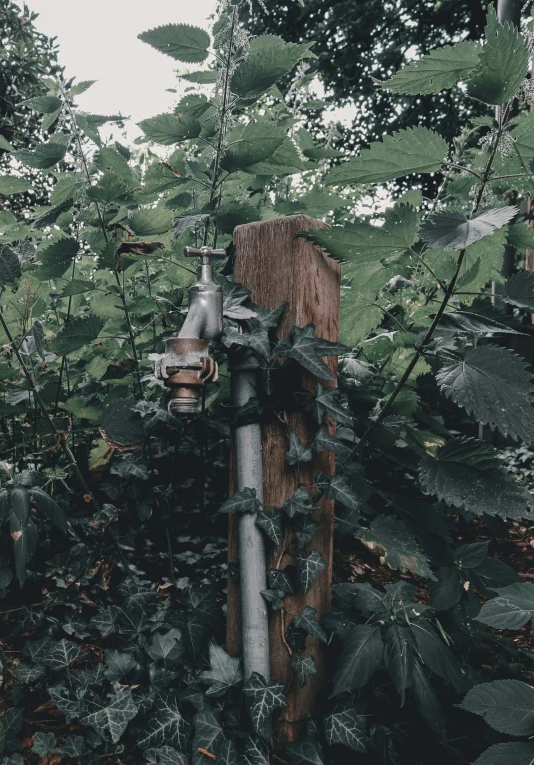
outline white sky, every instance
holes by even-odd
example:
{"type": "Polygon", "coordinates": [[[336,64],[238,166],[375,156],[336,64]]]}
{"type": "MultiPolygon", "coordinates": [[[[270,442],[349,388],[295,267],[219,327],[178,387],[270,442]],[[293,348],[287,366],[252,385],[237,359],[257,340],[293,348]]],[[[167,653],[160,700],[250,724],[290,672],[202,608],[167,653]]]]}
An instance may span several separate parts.
{"type": "MultiPolygon", "coordinates": [[[[127,135],[131,138],[143,134],[133,123],[169,110],[180,96],[166,92],[167,88],[184,88],[177,79],[174,70],[186,71],[188,66],[158,52],[136,38],[139,33],[167,23],[187,23],[209,29],[208,16],[215,11],[216,0],[89,0],[26,0],[28,8],[40,14],[34,25],[47,36],[56,37],[59,44],[59,61],[66,69],[66,76],[82,80],[99,80],[76,100],[82,111],[98,114],[120,113],[132,118],[127,135]]],[[[16,2],[22,7],[22,0],[16,2]]]]}

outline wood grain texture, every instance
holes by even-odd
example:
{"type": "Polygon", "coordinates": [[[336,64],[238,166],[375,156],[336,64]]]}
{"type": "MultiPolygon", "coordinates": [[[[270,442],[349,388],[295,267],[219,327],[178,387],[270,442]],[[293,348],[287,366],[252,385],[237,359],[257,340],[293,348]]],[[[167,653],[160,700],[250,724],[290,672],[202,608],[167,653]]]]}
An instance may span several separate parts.
{"type": "MultiPolygon", "coordinates": [[[[303,215],[239,226],[234,233],[236,252],[234,278],[252,291],[252,300],[263,308],[274,308],[287,300],[287,307],[280,323],[278,334],[280,339],[288,338],[292,327],[315,323],[317,336],[333,341],[339,340],[340,288],[340,266],[310,242],[296,236],[297,232],[311,228],[326,227],[323,223],[303,215]]],[[[313,516],[321,526],[307,549],[318,549],[327,562],[327,569],[318,575],[315,586],[306,596],[300,590],[293,596],[285,596],[283,611],[270,614],[271,678],[282,681],[288,688],[288,706],[274,722],[274,750],[280,754],[284,743],[301,737],[305,716],[313,707],[315,698],[325,684],[326,668],[323,644],[308,635],[305,652],[314,655],[318,671],[303,689],[299,688],[291,666],[292,655],[284,639],[284,627],[308,605],[317,609],[319,618],[330,609],[330,597],[334,514],[333,503],[324,499],[320,503],[322,509],[313,516]]],[[[302,413],[289,413],[284,422],[274,419],[263,427],[262,439],[265,507],[280,506],[299,486],[312,487],[316,473],[333,474],[335,466],[334,455],[328,452],[315,455],[312,462],[293,467],[288,464],[284,456],[289,446],[289,428],[294,429],[305,443],[313,438],[317,426],[310,416],[302,413]]],[[[239,591],[239,583],[229,576],[227,649],[233,654],[239,654],[241,649],[239,591]]],[[[268,568],[282,568],[293,563],[295,540],[289,532],[280,548],[269,550],[268,568]]],[[[229,562],[238,562],[237,521],[230,516],[229,537],[229,562]]],[[[314,392],[317,379],[305,372],[302,377],[303,386],[314,392]]],[[[333,373],[337,375],[337,358],[326,360],[333,373]]]]}

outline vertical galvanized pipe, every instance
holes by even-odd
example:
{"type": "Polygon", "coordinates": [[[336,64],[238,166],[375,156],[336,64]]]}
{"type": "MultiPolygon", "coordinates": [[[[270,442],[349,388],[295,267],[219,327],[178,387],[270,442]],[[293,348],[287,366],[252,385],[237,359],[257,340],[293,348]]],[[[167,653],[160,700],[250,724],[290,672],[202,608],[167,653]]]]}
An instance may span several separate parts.
{"type": "MultiPolygon", "coordinates": [[[[244,674],[246,680],[254,672],[259,672],[267,681],[270,675],[269,656],[269,640],[267,610],[266,603],[260,591],[267,589],[266,574],[266,558],[264,541],[261,530],[255,525],[256,515],[251,513],[241,513],[239,517],[239,551],[244,674]]],[[[236,426],[234,433],[234,447],[237,491],[247,488],[255,489],[258,498],[263,501],[263,484],[261,426],[255,423],[236,426]]],[[[232,369],[232,398],[234,406],[241,407],[257,394],[257,368],[253,358],[243,360],[232,369]]]]}

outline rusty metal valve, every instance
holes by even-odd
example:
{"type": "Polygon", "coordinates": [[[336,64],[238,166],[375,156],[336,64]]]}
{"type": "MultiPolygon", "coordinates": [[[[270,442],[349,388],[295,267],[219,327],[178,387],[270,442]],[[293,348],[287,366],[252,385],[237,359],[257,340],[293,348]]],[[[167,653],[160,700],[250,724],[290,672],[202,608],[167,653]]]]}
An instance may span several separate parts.
{"type": "Polygon", "coordinates": [[[172,413],[192,413],[196,412],[202,388],[209,383],[218,381],[218,366],[214,359],[209,356],[209,341],[201,339],[191,338],[173,337],[166,340],[166,353],[157,360],[155,366],[155,375],[158,379],[163,380],[166,387],[170,388],[171,394],[168,410],[172,413]]]}

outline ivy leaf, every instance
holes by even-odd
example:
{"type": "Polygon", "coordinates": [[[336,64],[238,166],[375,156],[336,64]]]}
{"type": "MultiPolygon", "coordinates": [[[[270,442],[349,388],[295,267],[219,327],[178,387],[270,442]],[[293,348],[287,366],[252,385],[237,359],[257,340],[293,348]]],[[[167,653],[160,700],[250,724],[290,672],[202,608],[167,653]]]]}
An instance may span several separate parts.
{"type": "Polygon", "coordinates": [[[247,735],[245,740],[245,744],[242,753],[242,761],[243,765],[269,765],[270,761],[268,745],[266,741],[262,741],[259,737],[255,737],[247,735]]]}
{"type": "Polygon", "coordinates": [[[183,716],[180,711],[176,695],[172,692],[167,694],[159,693],[151,710],[148,722],[141,730],[138,735],[138,745],[143,750],[149,748],[159,747],[167,745],[173,747],[179,751],[185,752],[189,736],[190,724],[183,716]]]}
{"type": "Polygon", "coordinates": [[[455,569],[447,568],[442,568],[435,573],[436,581],[430,582],[430,598],[429,603],[432,608],[438,610],[447,610],[458,604],[462,596],[463,591],[459,576],[455,569]]]}
{"type": "Polygon", "coordinates": [[[246,488],[238,492],[227,499],[219,509],[219,513],[232,513],[236,512],[243,513],[257,513],[261,508],[261,503],[256,494],[256,489],[246,488]]]}
{"type": "Polygon", "coordinates": [[[281,544],[283,537],[283,520],[284,514],[281,508],[272,507],[269,513],[262,509],[258,510],[256,518],[256,525],[262,529],[273,542],[277,545],[281,544]]]}
{"type": "Polygon", "coordinates": [[[479,684],[470,690],[460,705],[462,709],[479,715],[485,719],[486,723],[498,731],[516,736],[531,736],[534,730],[534,688],[522,682],[515,680],[498,680],[492,682],[479,684]]]}
{"type": "Polygon", "coordinates": [[[300,462],[307,462],[311,461],[313,456],[311,448],[303,445],[297,433],[291,428],[289,436],[290,445],[289,449],[285,454],[287,460],[290,465],[296,465],[300,462]]]}
{"type": "Polygon", "coordinates": [[[301,614],[295,616],[293,621],[296,627],[300,629],[304,629],[308,634],[326,644],[328,643],[328,639],[317,618],[317,610],[311,606],[306,606],[301,614]]]}
{"type": "Polygon", "coordinates": [[[339,399],[339,391],[336,389],[325,389],[319,382],[316,389],[316,396],[311,405],[316,421],[321,425],[324,415],[329,416],[340,424],[348,425],[350,428],[353,424],[353,420],[349,412],[344,408],[339,399]]]}
{"type": "Polygon", "coordinates": [[[534,311],[534,271],[519,271],[506,281],[502,287],[499,295],[504,302],[509,303],[520,308],[534,311]]]}
{"type": "Polygon", "coordinates": [[[497,428],[505,435],[531,443],[534,439],[534,409],[532,405],[534,390],[532,383],[532,376],[525,361],[510,350],[498,346],[484,345],[468,351],[463,361],[444,367],[438,374],[436,379],[445,395],[464,408],[479,421],[486,423],[493,429],[497,428]]]}
{"type": "Polygon", "coordinates": [[[498,596],[487,601],[483,606],[476,620],[497,629],[517,630],[522,628],[534,615],[534,585],[528,583],[518,582],[504,588],[496,589],[498,596]]]}
{"type": "Polygon", "coordinates": [[[60,751],[63,756],[73,757],[72,758],[81,756],[85,750],[85,739],[81,736],[69,734],[66,738],[65,742],[60,751]]]}
{"type": "Polygon", "coordinates": [[[449,151],[444,139],[433,131],[423,127],[416,127],[400,131],[390,136],[384,136],[384,140],[371,143],[370,148],[361,152],[360,156],[340,165],[329,172],[325,183],[329,186],[337,185],[341,186],[366,183],[380,183],[415,173],[427,173],[439,171],[449,151]]]}
{"type": "Polygon", "coordinates": [[[472,765],[531,765],[534,760],[534,744],[522,742],[516,743],[503,743],[494,745],[485,751],[472,765]]]}
{"type": "Polygon", "coordinates": [[[305,515],[313,513],[316,510],[321,509],[317,506],[311,504],[310,499],[309,492],[302,487],[297,487],[291,498],[290,498],[284,502],[282,509],[290,518],[294,518],[297,513],[305,515]]]}
{"type": "Polygon", "coordinates": [[[116,632],[118,619],[118,609],[113,606],[107,606],[101,610],[91,619],[90,626],[99,631],[102,637],[106,637],[116,632]]]}
{"type": "Polygon", "coordinates": [[[421,550],[404,522],[392,516],[378,515],[371,524],[368,530],[357,531],[357,536],[372,550],[377,548],[381,556],[381,561],[393,569],[397,569],[404,573],[411,572],[429,579],[435,578],[428,564],[428,559],[421,550]]]}
{"type": "Polygon", "coordinates": [[[205,757],[200,756],[200,749],[207,751],[214,755],[218,755],[219,749],[223,743],[224,739],[223,731],[213,713],[210,709],[206,708],[196,714],[194,720],[195,731],[193,743],[193,763],[201,763],[205,762],[205,757]]]}
{"type": "Polygon", "coordinates": [[[64,158],[67,150],[65,145],[51,141],[52,142],[38,144],[34,151],[26,150],[15,152],[11,155],[18,161],[31,168],[43,170],[51,168],[64,158]]]}
{"type": "Polygon", "coordinates": [[[56,750],[56,746],[57,742],[54,733],[47,733],[37,732],[34,736],[31,750],[37,755],[44,758],[50,753],[54,753],[56,750]]]}
{"type": "Polygon", "coordinates": [[[159,51],[177,60],[187,63],[201,63],[208,57],[208,51],[211,41],[209,35],[201,28],[183,24],[167,24],[139,34],[138,38],[159,51]]]}
{"type": "Polygon", "coordinates": [[[337,696],[363,687],[368,681],[378,666],[382,658],[384,646],[382,641],[380,625],[355,625],[350,631],[345,640],[333,681],[334,687],[332,695],[337,696]]]}
{"type": "Polygon", "coordinates": [[[413,665],[411,646],[413,642],[409,628],[395,623],[390,626],[387,635],[385,653],[385,661],[388,672],[401,698],[401,706],[404,706],[406,689],[411,686],[411,676],[413,665]]]}
{"type": "Polygon", "coordinates": [[[334,452],[342,461],[350,455],[350,448],[345,445],[342,441],[334,436],[332,436],[327,425],[326,424],[322,424],[315,434],[315,438],[311,444],[311,448],[316,452],[319,453],[326,450],[334,452]]]}
{"type": "Polygon", "coordinates": [[[60,712],[65,715],[68,723],[73,718],[79,716],[80,712],[80,698],[74,691],[62,685],[48,688],[48,692],[52,700],[60,712]]]}
{"type": "Polygon", "coordinates": [[[69,322],[62,325],[54,340],[49,343],[50,350],[60,356],[65,356],[79,349],[87,346],[96,339],[104,327],[106,320],[94,315],[83,317],[74,317],[69,322]]]}
{"type": "Polygon", "coordinates": [[[292,666],[296,672],[300,687],[302,688],[306,686],[310,677],[317,673],[317,670],[314,658],[311,654],[305,654],[301,656],[293,655],[292,666]]]}
{"type": "Polygon", "coordinates": [[[494,451],[490,445],[471,438],[454,438],[438,449],[437,458],[425,457],[420,463],[420,480],[423,491],[428,494],[434,494],[449,505],[460,507],[479,515],[485,514],[520,519],[526,515],[531,496],[512,476],[503,471],[494,451]]]}
{"type": "Polygon", "coordinates": [[[345,507],[350,510],[358,511],[361,505],[361,501],[356,493],[348,484],[341,474],[337,473],[330,480],[327,487],[327,496],[329,499],[333,499],[339,502],[345,507]]]}
{"type": "Polygon", "coordinates": [[[314,549],[308,552],[299,547],[296,554],[296,560],[300,583],[305,594],[311,590],[319,573],[325,570],[327,566],[326,562],[320,552],[314,549]]]}
{"type": "Polygon", "coordinates": [[[324,765],[323,753],[320,743],[316,738],[307,737],[299,741],[295,741],[285,744],[285,752],[289,765],[324,765]]]}
{"type": "Polygon", "coordinates": [[[432,51],[415,62],[404,67],[389,79],[382,83],[382,87],[398,94],[435,94],[442,90],[454,87],[459,81],[464,79],[477,65],[481,51],[481,45],[470,41],[463,41],[454,45],[447,45],[432,51]]]}
{"type": "Polygon", "coordinates": [[[367,749],[366,717],[358,714],[356,709],[349,707],[333,713],[325,717],[324,721],[325,735],[329,745],[341,744],[358,753],[365,753],[367,749]]]}
{"type": "Polygon", "coordinates": [[[79,245],[77,241],[73,239],[61,239],[46,245],[38,251],[38,258],[41,264],[37,272],[38,278],[42,281],[61,277],[72,263],[73,258],[75,258],[79,250],[79,245]]]}
{"type": "Polygon", "coordinates": [[[497,230],[503,227],[519,213],[519,208],[512,206],[507,206],[502,208],[490,209],[469,219],[463,213],[455,211],[440,211],[429,217],[421,228],[421,238],[431,246],[444,250],[462,250],[480,240],[491,235],[497,230]]]}
{"type": "Polygon", "coordinates": [[[80,647],[74,642],[64,639],[52,645],[46,655],[42,657],[42,662],[47,666],[54,670],[58,671],[66,668],[80,655],[80,647]]]}
{"type": "Polygon", "coordinates": [[[281,341],[276,345],[273,351],[273,356],[291,358],[297,361],[307,370],[321,379],[330,380],[334,379],[330,370],[322,359],[323,356],[337,356],[351,350],[346,346],[315,337],[315,325],[309,324],[302,328],[294,326],[291,332],[291,342],[281,341]]]}
{"type": "Polygon", "coordinates": [[[468,82],[468,94],[472,97],[490,105],[499,106],[514,96],[526,77],[530,62],[530,55],[528,45],[525,39],[514,25],[508,21],[503,24],[499,23],[495,8],[491,4],[488,8],[487,23],[485,30],[486,41],[482,49],[476,69],[470,74],[468,82]]]}
{"type": "Polygon", "coordinates": [[[273,611],[281,610],[286,592],[282,589],[269,588],[271,589],[262,590],[260,594],[264,597],[265,600],[271,604],[273,611]]]}
{"type": "Polygon", "coordinates": [[[113,743],[117,743],[120,739],[130,721],[137,715],[138,710],[130,690],[116,692],[110,696],[110,703],[105,707],[98,697],[93,694],[84,698],[83,703],[83,710],[80,716],[80,722],[93,728],[99,736],[104,737],[108,731],[113,743]]]}
{"type": "Polygon", "coordinates": [[[46,674],[46,669],[42,666],[38,665],[30,667],[31,666],[21,663],[13,669],[13,674],[17,682],[24,684],[31,684],[43,678],[46,674]]]}
{"type": "Polygon", "coordinates": [[[21,262],[19,257],[9,246],[5,245],[0,251],[0,288],[4,287],[8,284],[13,283],[19,280],[22,274],[21,262]]]}
{"type": "Polygon", "coordinates": [[[310,515],[301,515],[294,520],[292,524],[299,548],[305,547],[313,538],[317,532],[320,526],[318,522],[313,520],[310,515]]]}
{"type": "Polygon", "coordinates": [[[265,724],[275,708],[285,708],[287,704],[286,698],[284,692],[284,685],[277,681],[268,682],[257,672],[254,671],[243,687],[243,694],[247,697],[249,710],[254,729],[257,733],[261,734],[265,724]]]}
{"type": "Polygon", "coordinates": [[[232,77],[231,84],[231,90],[242,99],[251,103],[262,95],[280,79],[288,74],[309,51],[312,44],[300,44],[288,43],[278,37],[270,35],[261,35],[251,40],[249,54],[237,68],[232,77]]]}
{"type": "Polygon", "coordinates": [[[203,671],[201,675],[202,680],[211,685],[205,695],[212,696],[218,696],[222,695],[231,687],[242,681],[243,677],[240,658],[229,656],[223,648],[212,641],[209,648],[209,654],[211,670],[203,671]]]}
{"type": "Polygon", "coordinates": [[[295,594],[295,590],[294,577],[295,571],[293,566],[288,566],[284,569],[268,569],[268,578],[269,586],[274,589],[280,589],[289,594],[295,594]]]}

